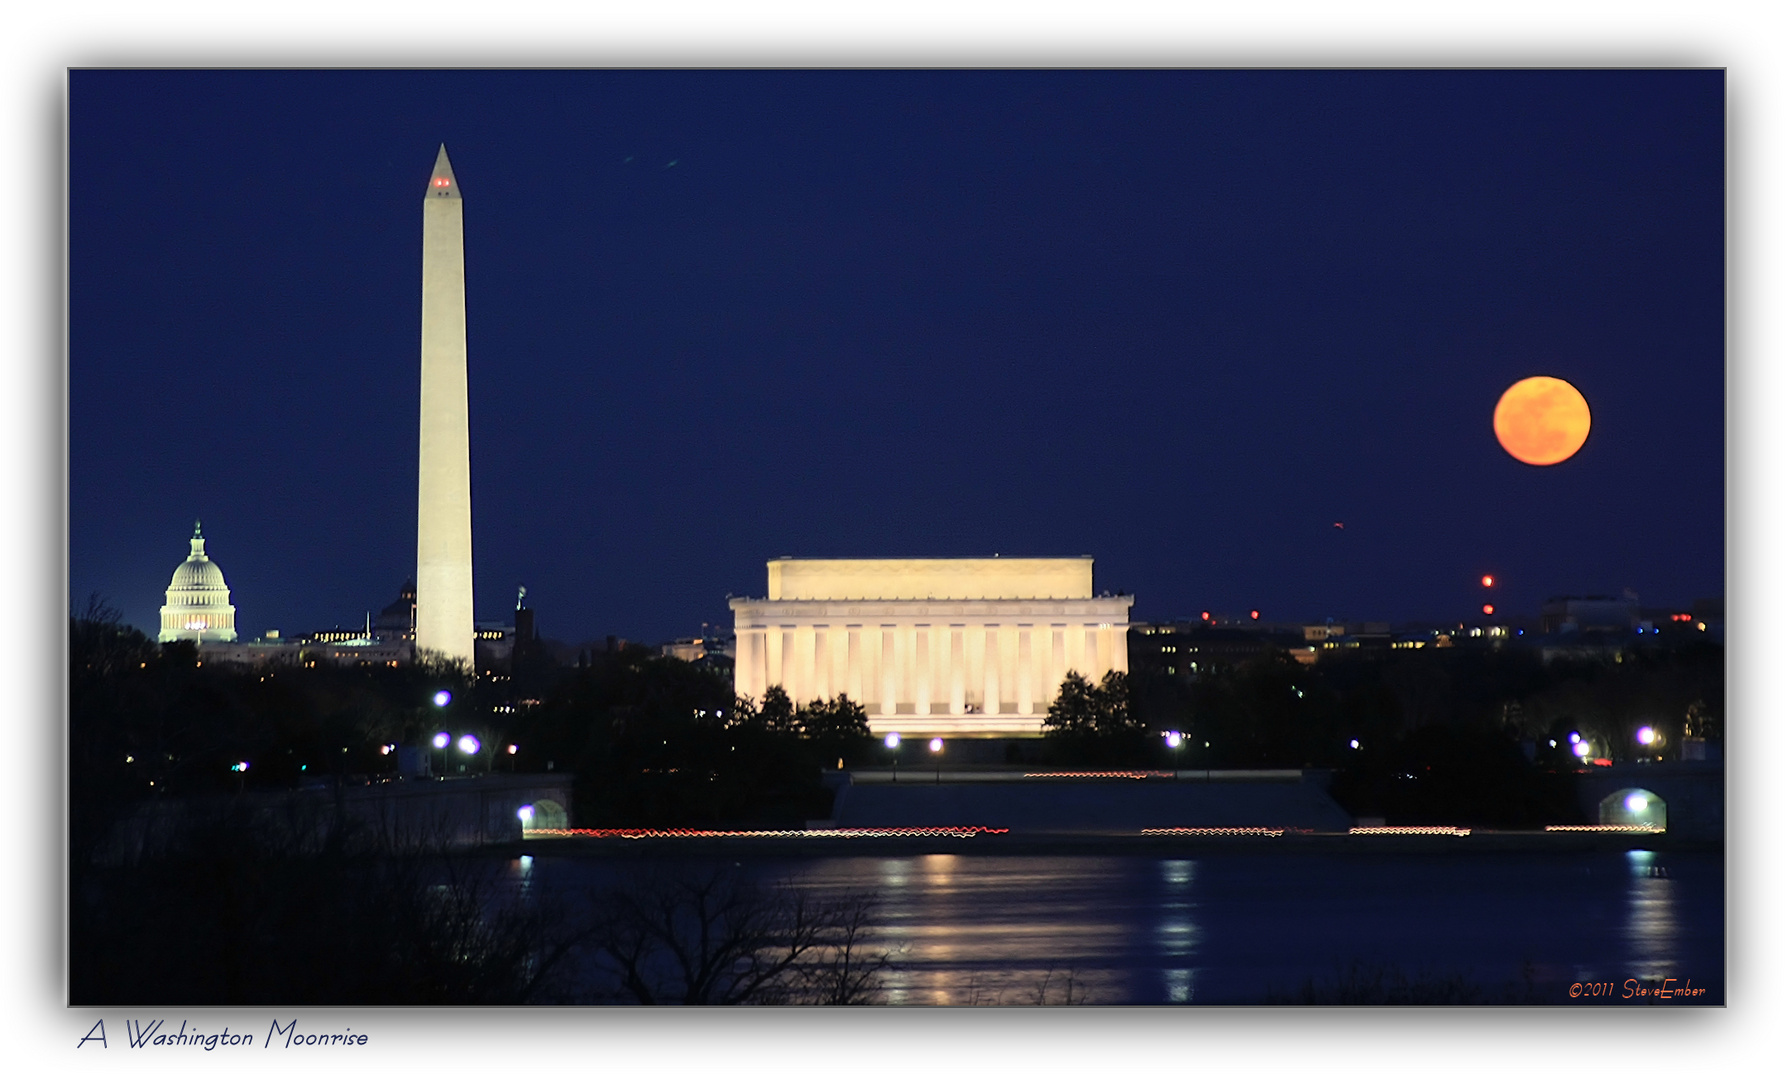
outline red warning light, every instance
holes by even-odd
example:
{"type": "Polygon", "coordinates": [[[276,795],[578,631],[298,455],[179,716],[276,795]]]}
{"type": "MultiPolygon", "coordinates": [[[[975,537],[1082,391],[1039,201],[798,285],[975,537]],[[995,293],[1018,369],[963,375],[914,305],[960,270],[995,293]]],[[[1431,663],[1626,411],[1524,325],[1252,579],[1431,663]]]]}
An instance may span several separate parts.
{"type": "Polygon", "coordinates": [[[433,186],[443,188],[450,186],[450,181],[445,178],[437,178],[433,180],[433,186]]]}
{"type": "Polygon", "coordinates": [[[1201,614],[1201,621],[1209,621],[1211,617],[1209,611],[1202,611],[1201,614]]]}
{"type": "Polygon", "coordinates": [[[1258,620],[1260,616],[1260,612],[1257,610],[1250,610],[1250,619],[1258,620]]]}
{"type": "Polygon", "coordinates": [[[1481,583],[1485,588],[1493,587],[1495,583],[1495,578],[1491,575],[1487,574],[1482,576],[1481,583]]]}
{"type": "Polygon", "coordinates": [[[1482,610],[1485,615],[1493,615],[1495,611],[1494,605],[1488,604],[1484,604],[1482,610]]]}

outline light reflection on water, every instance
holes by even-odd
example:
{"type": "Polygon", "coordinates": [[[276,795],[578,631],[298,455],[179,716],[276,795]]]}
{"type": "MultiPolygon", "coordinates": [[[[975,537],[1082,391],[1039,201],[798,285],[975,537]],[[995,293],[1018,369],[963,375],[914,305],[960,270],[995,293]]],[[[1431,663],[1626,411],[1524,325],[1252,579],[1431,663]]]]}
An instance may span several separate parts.
{"type": "MultiPolygon", "coordinates": [[[[1692,977],[1696,986],[1723,987],[1723,880],[1719,854],[1619,852],[1590,854],[1352,855],[1216,853],[1188,859],[1145,856],[944,855],[750,860],[742,869],[763,881],[791,880],[820,895],[873,892],[879,897],[871,939],[897,955],[883,987],[890,1004],[1170,1003],[1259,1002],[1293,993],[1308,980],[1333,982],[1348,964],[1382,965],[1409,976],[1460,974],[1494,996],[1520,980],[1523,962],[1534,976],[1535,1001],[1565,1004],[1570,981],[1692,977]]],[[[542,855],[526,874],[530,887],[583,889],[594,876],[625,864],[542,855]]]]}
{"type": "Polygon", "coordinates": [[[1669,869],[1652,851],[1634,850],[1626,853],[1631,874],[1628,896],[1628,917],[1626,925],[1626,940],[1633,977],[1650,981],[1660,981],[1679,973],[1675,953],[1679,930],[1677,915],[1676,883],[1669,875],[1669,869]]]}

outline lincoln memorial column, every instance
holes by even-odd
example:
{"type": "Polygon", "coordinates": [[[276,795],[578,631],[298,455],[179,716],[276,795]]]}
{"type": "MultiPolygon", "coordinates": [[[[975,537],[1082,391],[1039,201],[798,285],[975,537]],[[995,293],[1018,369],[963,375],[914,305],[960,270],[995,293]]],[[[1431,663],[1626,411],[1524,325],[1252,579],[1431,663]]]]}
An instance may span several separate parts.
{"type": "Polygon", "coordinates": [[[950,715],[959,716],[964,712],[965,692],[964,627],[960,624],[952,624],[949,629],[949,685],[950,689],[949,708],[950,715]]]}
{"type": "Polygon", "coordinates": [[[932,667],[932,636],[930,625],[920,625],[914,627],[914,714],[921,716],[928,715],[931,711],[932,667]]]}
{"type": "Polygon", "coordinates": [[[879,644],[879,662],[882,692],[882,713],[890,718],[897,713],[900,668],[896,636],[898,627],[884,624],[877,633],[879,644]]]}
{"type": "Polygon", "coordinates": [[[828,699],[832,696],[831,689],[831,680],[832,656],[830,627],[825,625],[816,625],[814,629],[814,663],[812,680],[808,692],[809,698],[828,699]]]}
{"type": "Polygon", "coordinates": [[[865,702],[863,691],[863,678],[862,635],[861,626],[849,625],[846,629],[846,658],[845,693],[851,700],[860,704],[865,702]]]}
{"type": "Polygon", "coordinates": [[[987,625],[984,630],[983,679],[984,711],[989,715],[994,715],[1000,712],[1002,688],[1000,680],[998,629],[997,625],[987,625]]]}
{"type": "Polygon", "coordinates": [[[1062,679],[1067,678],[1067,628],[1058,622],[1050,630],[1050,696],[1046,697],[1046,701],[1053,701],[1062,688],[1062,679]]]}
{"type": "Polygon", "coordinates": [[[744,676],[740,689],[745,696],[761,700],[765,685],[765,664],[763,631],[753,628],[740,635],[738,661],[744,676]]]}
{"type": "Polygon", "coordinates": [[[1033,661],[1033,627],[1021,625],[1018,630],[1018,651],[1017,708],[1020,715],[1031,715],[1034,710],[1033,692],[1035,681],[1033,661]]]}

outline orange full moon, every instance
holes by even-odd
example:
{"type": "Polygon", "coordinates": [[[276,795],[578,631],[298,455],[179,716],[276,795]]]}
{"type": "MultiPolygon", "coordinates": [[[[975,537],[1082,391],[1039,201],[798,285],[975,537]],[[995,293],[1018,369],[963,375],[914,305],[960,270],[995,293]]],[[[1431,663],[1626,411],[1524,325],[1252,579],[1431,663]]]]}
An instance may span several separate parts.
{"type": "Polygon", "coordinates": [[[1493,426],[1498,441],[1511,456],[1527,464],[1541,466],[1557,464],[1573,456],[1585,444],[1592,421],[1586,400],[1576,388],[1563,380],[1546,376],[1535,376],[1520,380],[1503,393],[1494,411],[1493,426]]]}

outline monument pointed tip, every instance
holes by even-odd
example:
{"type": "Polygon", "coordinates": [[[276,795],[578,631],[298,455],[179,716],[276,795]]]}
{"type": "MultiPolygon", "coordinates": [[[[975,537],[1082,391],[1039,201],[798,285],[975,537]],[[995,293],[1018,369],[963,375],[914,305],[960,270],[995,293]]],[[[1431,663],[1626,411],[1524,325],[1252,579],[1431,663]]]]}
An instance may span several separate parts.
{"type": "Polygon", "coordinates": [[[426,198],[460,198],[460,192],[443,142],[439,148],[436,161],[432,172],[426,198]]]}

